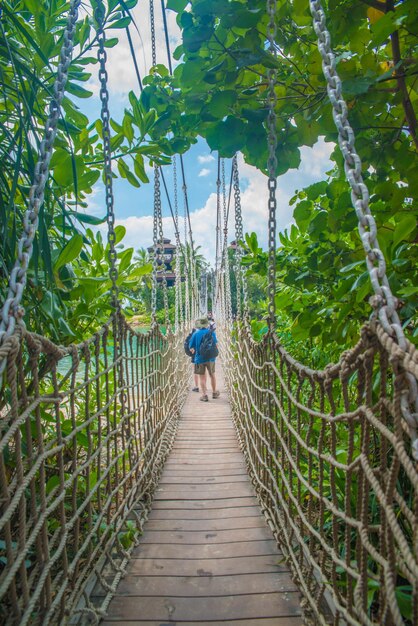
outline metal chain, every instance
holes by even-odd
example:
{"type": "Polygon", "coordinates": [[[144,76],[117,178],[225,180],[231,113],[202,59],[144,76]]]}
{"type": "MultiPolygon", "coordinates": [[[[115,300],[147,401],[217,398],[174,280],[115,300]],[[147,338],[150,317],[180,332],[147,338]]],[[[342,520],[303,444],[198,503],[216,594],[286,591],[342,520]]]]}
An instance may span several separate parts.
{"type": "Polygon", "coordinates": [[[242,268],[242,254],[243,250],[242,246],[243,236],[243,230],[240,189],[237,156],[236,154],[233,159],[233,182],[234,190],[235,212],[235,226],[236,242],[237,246],[236,251],[237,292],[237,308],[240,316],[242,313],[245,317],[247,313],[248,305],[248,300],[247,287],[242,268]],[[242,307],[241,304],[241,289],[242,291],[242,307]]]}
{"type": "Polygon", "coordinates": [[[177,163],[176,154],[173,157],[173,175],[174,197],[175,230],[176,240],[175,269],[176,267],[175,276],[175,327],[176,333],[182,324],[182,300],[181,277],[181,245],[179,231],[178,191],[177,174],[177,163]]]}
{"type": "MultiPolygon", "coordinates": [[[[267,163],[269,200],[268,201],[268,245],[269,249],[268,266],[268,294],[269,298],[268,311],[268,321],[269,327],[272,331],[276,326],[276,304],[275,300],[276,294],[276,221],[277,202],[276,198],[277,180],[276,176],[277,166],[276,150],[277,146],[276,115],[276,111],[277,97],[275,89],[276,83],[276,69],[270,68],[267,75],[268,81],[267,97],[268,111],[267,123],[268,135],[267,141],[268,145],[268,158],[267,163]]],[[[267,36],[270,52],[275,58],[276,54],[276,48],[274,44],[277,32],[276,21],[276,0],[267,0],[267,12],[269,19],[267,27],[267,36]]]]}
{"type": "Polygon", "coordinates": [[[151,298],[151,306],[152,322],[154,326],[157,322],[156,318],[157,304],[157,288],[158,266],[158,214],[157,216],[158,208],[158,202],[160,199],[160,192],[159,169],[158,165],[154,163],[154,199],[153,222],[153,258],[152,262],[153,268],[153,274],[151,298]]]}
{"type": "MultiPolygon", "coordinates": [[[[348,107],[342,95],[342,83],[336,69],[336,59],[331,46],[331,37],[326,25],[326,17],[320,0],[310,0],[310,8],[313,19],[313,25],[318,41],[318,47],[322,60],[322,66],[327,85],[328,96],[331,102],[334,121],[338,132],[338,139],[344,162],[345,173],[351,189],[351,198],[358,220],[358,228],[365,253],[368,272],[375,295],[370,301],[385,331],[396,339],[402,349],[406,349],[406,341],[399,317],[396,310],[397,300],[392,293],[386,273],[386,262],[377,238],[377,226],[369,206],[369,192],[362,176],[362,165],[361,160],[355,148],[355,139],[354,132],[348,120],[348,107]]],[[[407,374],[410,390],[408,396],[404,395],[402,405],[403,415],[410,428],[413,445],[414,456],[418,461],[418,390],[416,381],[412,374],[407,374]],[[409,409],[409,404],[415,403],[414,414],[409,409]]]]}
{"type": "Polygon", "coordinates": [[[150,0],[149,4],[150,16],[151,34],[152,56],[152,64],[154,67],[157,63],[156,50],[156,42],[155,25],[154,4],[153,0],[150,0]]]}
{"type": "MultiPolygon", "coordinates": [[[[277,165],[276,149],[277,145],[276,116],[275,110],[277,102],[277,96],[275,91],[276,81],[276,70],[272,67],[268,72],[268,88],[267,92],[268,114],[267,122],[268,134],[268,159],[267,163],[268,177],[268,190],[269,194],[268,203],[268,247],[269,251],[268,260],[268,325],[271,330],[275,329],[276,321],[276,309],[275,305],[276,283],[276,232],[277,228],[276,221],[277,202],[276,197],[277,181],[276,177],[277,165]]],[[[271,54],[276,57],[275,39],[277,31],[276,22],[276,0],[267,0],[267,10],[268,18],[267,37],[269,44],[269,49],[271,54]]]]}
{"type": "Polygon", "coordinates": [[[189,282],[191,279],[191,272],[189,272],[190,263],[191,259],[188,258],[187,239],[188,238],[187,231],[187,199],[186,201],[187,188],[184,183],[182,186],[183,195],[184,215],[184,251],[185,273],[185,320],[186,324],[189,324],[191,320],[191,315],[190,306],[191,306],[189,294],[189,282]]]}
{"type": "Polygon", "coordinates": [[[219,255],[220,255],[221,227],[220,223],[221,217],[221,204],[220,195],[221,191],[220,168],[220,157],[218,154],[218,164],[216,186],[216,242],[215,265],[215,273],[216,287],[215,291],[216,297],[216,301],[218,301],[220,297],[220,276],[221,268],[219,255]]]}
{"type": "Polygon", "coordinates": [[[159,178],[160,173],[158,167],[158,176],[155,180],[156,188],[156,204],[158,225],[159,245],[161,258],[162,278],[163,298],[164,312],[165,324],[167,327],[170,325],[168,309],[168,297],[166,273],[165,259],[164,256],[165,252],[164,245],[163,226],[162,215],[161,194],[159,178]]]}
{"type": "Polygon", "coordinates": [[[223,208],[223,232],[224,236],[223,245],[223,261],[225,276],[225,313],[226,319],[230,321],[232,317],[230,282],[228,248],[228,216],[226,196],[225,160],[226,159],[222,159],[222,186],[223,208]]]}
{"type": "Polygon", "coordinates": [[[108,75],[106,67],[107,57],[107,53],[105,47],[106,36],[103,28],[105,13],[104,5],[101,2],[96,9],[95,16],[99,26],[97,31],[98,49],[99,72],[100,90],[99,94],[101,103],[101,114],[103,141],[103,145],[105,196],[106,212],[108,231],[107,237],[109,246],[108,258],[109,262],[109,276],[111,280],[111,284],[112,304],[116,310],[119,308],[118,290],[117,282],[118,276],[116,243],[113,185],[110,122],[108,82],[108,75]]]}
{"type": "MultiPolygon", "coordinates": [[[[18,252],[16,261],[9,278],[8,293],[0,314],[0,344],[15,332],[16,323],[23,323],[24,310],[21,302],[27,279],[27,272],[33,249],[33,243],[38,225],[40,209],[43,203],[46,183],[48,178],[50,162],[57,132],[57,127],[59,118],[73,52],[75,28],[78,17],[78,11],[81,0],[71,0],[67,21],[63,36],[63,41],[53,91],[53,97],[50,103],[48,116],[45,126],[44,137],[40,144],[38,160],[35,166],[33,184],[29,193],[29,207],[23,218],[23,232],[18,244],[18,252]]],[[[6,358],[0,364],[0,386],[3,372],[6,366],[6,358]]]]}

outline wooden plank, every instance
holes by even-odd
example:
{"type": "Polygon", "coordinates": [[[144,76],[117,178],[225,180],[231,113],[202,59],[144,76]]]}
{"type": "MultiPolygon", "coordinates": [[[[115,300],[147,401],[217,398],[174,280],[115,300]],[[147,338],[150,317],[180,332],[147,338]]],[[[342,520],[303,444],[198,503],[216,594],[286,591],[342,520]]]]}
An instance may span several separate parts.
{"type": "Polygon", "coordinates": [[[247,574],[231,576],[218,576],[214,577],[196,576],[187,577],[181,576],[174,577],[170,576],[136,576],[126,575],[122,580],[118,588],[118,593],[126,597],[130,596],[165,597],[220,597],[228,595],[241,595],[271,593],[294,592],[296,588],[288,572],[273,573],[247,574]]]}
{"type": "MultiPolygon", "coordinates": [[[[277,626],[301,626],[301,621],[300,617],[270,617],[258,619],[230,620],[203,622],[199,620],[193,622],[193,626],[277,626]]],[[[140,620],[130,621],[115,621],[109,622],[106,618],[104,622],[100,622],[100,626],[190,626],[190,622],[180,622],[176,620],[175,622],[147,621],[140,620]]]]}
{"type": "Polygon", "coordinates": [[[276,551],[274,554],[248,557],[234,557],[226,559],[163,559],[141,558],[132,558],[129,564],[129,575],[158,576],[178,576],[180,572],[182,576],[213,576],[251,574],[264,573],[276,573],[282,571],[289,571],[281,556],[276,551]]]}
{"type": "Polygon", "coordinates": [[[173,457],[166,462],[165,468],[168,470],[173,467],[184,468],[193,467],[198,470],[215,470],[218,468],[229,469],[246,468],[246,466],[242,455],[240,459],[222,461],[222,459],[213,459],[207,460],[205,457],[197,460],[190,460],[185,458],[179,459],[177,457],[173,457]]]}
{"type": "Polygon", "coordinates": [[[256,510],[252,516],[236,518],[209,519],[187,519],[183,520],[179,519],[152,519],[147,522],[144,529],[147,533],[151,530],[156,531],[178,531],[199,532],[231,530],[239,530],[253,528],[259,528],[263,521],[260,517],[259,511],[256,510]]]}
{"type": "Polygon", "coordinates": [[[258,527],[228,530],[217,530],[213,529],[202,531],[195,531],[192,533],[189,531],[178,531],[172,530],[166,531],[154,530],[148,526],[144,535],[141,540],[141,545],[154,544],[174,544],[172,545],[182,544],[197,545],[197,544],[234,543],[240,541],[271,540],[271,532],[268,527],[259,525],[258,527]]]}
{"type": "Polygon", "coordinates": [[[233,509],[257,505],[257,499],[255,497],[246,497],[231,499],[203,500],[154,500],[153,509],[175,509],[179,510],[198,509],[204,510],[217,509],[233,509]]]}
{"type": "Polygon", "coordinates": [[[277,547],[274,540],[258,540],[254,541],[239,541],[226,544],[218,544],[208,545],[192,544],[172,545],[168,544],[160,545],[140,543],[140,545],[133,550],[132,556],[136,558],[171,559],[214,559],[212,558],[225,559],[240,556],[255,556],[272,555],[277,554],[277,547]]]}
{"type": "Polygon", "coordinates": [[[248,478],[242,471],[239,475],[225,476],[195,476],[192,471],[188,476],[168,475],[162,477],[159,484],[162,485],[181,485],[188,489],[191,485],[203,486],[208,484],[219,485],[229,485],[237,483],[243,483],[248,484],[248,478]]]}
{"type": "Polygon", "coordinates": [[[155,508],[154,506],[149,515],[148,520],[209,520],[222,520],[227,519],[238,520],[250,516],[255,516],[259,517],[261,513],[259,506],[255,498],[251,505],[240,507],[204,509],[182,509],[182,510],[166,508],[155,508]]]}
{"type": "Polygon", "coordinates": [[[134,626],[221,626],[301,626],[299,595],[291,579],[288,568],[264,519],[247,475],[245,462],[239,447],[226,394],[222,393],[220,400],[201,405],[196,394],[190,393],[181,419],[176,441],[166,463],[139,546],[134,549],[127,571],[109,608],[109,616],[102,625],[134,626]]]}
{"type": "Polygon", "coordinates": [[[112,602],[112,614],[107,619],[111,622],[136,619],[140,616],[144,620],[166,621],[176,623],[180,620],[194,623],[198,620],[250,619],[264,617],[273,618],[279,615],[284,616],[296,616],[301,614],[299,597],[297,592],[286,592],[282,594],[275,593],[221,597],[207,597],[203,598],[141,597],[140,602],[138,597],[115,597],[112,602]]]}
{"type": "Polygon", "coordinates": [[[174,476],[183,477],[191,476],[196,478],[201,477],[212,477],[216,478],[219,477],[240,476],[245,477],[248,481],[248,476],[246,468],[244,464],[241,464],[236,467],[228,468],[220,468],[212,467],[208,469],[198,467],[182,466],[172,466],[168,468],[166,467],[162,474],[162,478],[170,477],[174,476]]]}
{"type": "Polygon", "coordinates": [[[156,501],[169,499],[172,500],[203,500],[229,498],[234,499],[242,497],[252,497],[253,491],[248,482],[246,483],[224,484],[203,484],[205,485],[193,484],[179,485],[179,486],[163,484],[157,489],[154,497],[156,501]]]}

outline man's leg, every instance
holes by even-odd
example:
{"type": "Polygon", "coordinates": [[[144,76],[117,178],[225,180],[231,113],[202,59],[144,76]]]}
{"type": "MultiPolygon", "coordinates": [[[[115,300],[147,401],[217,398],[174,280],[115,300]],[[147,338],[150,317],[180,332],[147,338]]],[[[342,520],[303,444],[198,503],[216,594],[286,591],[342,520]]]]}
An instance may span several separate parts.
{"type": "Polygon", "coordinates": [[[202,398],[205,397],[207,397],[207,391],[206,376],[206,372],[203,374],[199,374],[200,390],[201,388],[202,394],[202,398]]]}
{"type": "Polygon", "coordinates": [[[194,371],[194,386],[193,391],[199,391],[199,376],[194,371]]]}
{"type": "Polygon", "coordinates": [[[210,378],[211,382],[212,392],[215,393],[216,391],[216,377],[214,372],[212,373],[210,373],[210,378]]]}
{"type": "Polygon", "coordinates": [[[211,381],[212,392],[212,396],[214,399],[219,397],[220,396],[220,392],[216,390],[216,385],[215,366],[215,362],[210,362],[209,365],[208,369],[211,381]]]}

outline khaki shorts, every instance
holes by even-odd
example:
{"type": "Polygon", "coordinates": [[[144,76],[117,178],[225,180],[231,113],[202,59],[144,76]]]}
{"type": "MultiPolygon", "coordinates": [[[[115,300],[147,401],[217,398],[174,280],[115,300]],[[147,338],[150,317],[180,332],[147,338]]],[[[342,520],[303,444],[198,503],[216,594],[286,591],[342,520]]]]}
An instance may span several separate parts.
{"type": "Polygon", "coordinates": [[[214,361],[210,361],[208,362],[196,364],[194,366],[194,373],[200,375],[204,375],[207,369],[209,375],[213,375],[215,372],[215,363],[214,361]]]}

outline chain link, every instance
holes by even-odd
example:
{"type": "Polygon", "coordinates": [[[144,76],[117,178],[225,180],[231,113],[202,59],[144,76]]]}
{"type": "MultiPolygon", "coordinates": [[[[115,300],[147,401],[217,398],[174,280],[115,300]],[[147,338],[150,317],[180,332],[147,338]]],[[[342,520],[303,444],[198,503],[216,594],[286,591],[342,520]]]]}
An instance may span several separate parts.
{"type": "Polygon", "coordinates": [[[215,296],[217,302],[220,297],[220,274],[221,270],[220,257],[221,226],[220,224],[221,216],[221,201],[220,197],[221,191],[220,168],[220,157],[218,154],[218,166],[217,170],[216,191],[216,244],[215,267],[215,281],[216,279],[215,296]]]}
{"type": "Polygon", "coordinates": [[[221,163],[222,167],[222,195],[223,217],[223,252],[222,257],[223,267],[225,274],[224,288],[225,290],[225,316],[227,321],[230,321],[232,317],[231,299],[229,258],[228,255],[228,216],[226,196],[225,160],[223,158],[221,163]]]}
{"type": "Polygon", "coordinates": [[[153,269],[153,274],[151,298],[151,304],[152,324],[157,324],[156,314],[157,310],[157,295],[158,273],[158,269],[159,265],[158,260],[158,203],[160,200],[160,191],[159,168],[157,164],[154,164],[154,199],[153,222],[153,257],[152,261],[153,269]]]}
{"type": "MultiPolygon", "coordinates": [[[[27,272],[33,249],[33,243],[39,222],[39,212],[43,203],[46,184],[49,173],[49,166],[53,151],[61,109],[61,104],[63,99],[73,52],[75,28],[78,17],[78,11],[81,0],[71,0],[67,21],[63,36],[63,41],[53,91],[53,97],[50,103],[48,116],[45,126],[44,137],[40,144],[38,160],[35,166],[33,183],[29,193],[29,207],[23,218],[23,232],[18,244],[17,258],[9,278],[8,294],[1,310],[0,327],[0,344],[15,332],[16,323],[23,323],[24,310],[21,303],[27,279],[27,272]]],[[[6,364],[5,358],[0,364],[0,383],[6,364]]]]}
{"type": "MultiPolygon", "coordinates": [[[[377,238],[377,226],[369,206],[369,192],[362,176],[362,162],[356,150],[354,132],[348,120],[348,107],[342,95],[342,83],[336,69],[336,59],[331,46],[331,37],[326,25],[326,17],[320,0],[310,0],[310,8],[313,19],[313,25],[318,41],[318,49],[322,58],[322,66],[327,85],[328,96],[331,102],[334,121],[338,132],[338,139],[344,162],[345,173],[351,189],[351,198],[358,220],[358,228],[363,247],[366,254],[366,263],[375,296],[371,298],[371,302],[385,331],[396,339],[402,349],[406,349],[406,340],[396,308],[397,300],[392,293],[386,273],[386,262],[377,238]]],[[[417,382],[411,374],[407,374],[409,385],[409,398],[405,397],[402,406],[403,415],[410,428],[413,444],[414,456],[418,461],[418,393],[417,382]],[[408,409],[411,403],[415,403],[414,414],[408,409]]]]}
{"type": "Polygon", "coordinates": [[[239,177],[237,155],[233,156],[233,182],[234,192],[235,214],[236,257],[237,294],[237,311],[239,316],[247,314],[248,304],[247,286],[245,278],[243,274],[242,265],[242,254],[243,250],[242,246],[243,236],[243,228],[240,191],[239,177]],[[242,304],[241,301],[241,290],[242,292],[242,304]]]}
{"type": "MultiPolygon", "coordinates": [[[[276,319],[275,295],[276,293],[276,235],[277,227],[276,220],[277,202],[276,197],[277,181],[276,177],[277,163],[276,150],[277,146],[276,113],[277,96],[275,91],[276,79],[276,70],[272,68],[268,72],[268,88],[267,93],[268,115],[267,121],[268,133],[268,160],[267,164],[268,176],[268,247],[269,251],[268,260],[268,322],[270,330],[275,329],[276,319]]],[[[271,54],[276,57],[275,39],[277,31],[276,22],[276,0],[267,0],[267,10],[268,18],[267,37],[269,44],[269,49],[271,54]]]]}
{"type": "Polygon", "coordinates": [[[103,141],[103,147],[104,169],[103,174],[105,186],[105,194],[106,214],[108,230],[107,236],[109,248],[108,256],[109,264],[109,275],[111,282],[112,305],[116,309],[120,308],[119,302],[117,281],[118,277],[116,244],[115,223],[112,166],[111,145],[108,81],[108,75],[106,67],[107,59],[107,53],[105,47],[106,38],[103,26],[104,22],[105,11],[104,6],[100,2],[95,14],[99,27],[97,31],[99,71],[101,114],[103,141]]]}
{"type": "Polygon", "coordinates": [[[149,5],[150,15],[151,35],[152,57],[152,66],[155,66],[157,64],[156,47],[156,42],[155,23],[154,4],[153,0],[150,0],[149,5]]]}
{"type": "Polygon", "coordinates": [[[170,324],[168,310],[168,295],[166,273],[164,240],[162,214],[161,196],[160,181],[160,172],[158,167],[158,175],[155,180],[156,191],[155,196],[156,203],[155,207],[157,215],[158,227],[160,257],[162,276],[163,299],[165,324],[167,328],[170,324]]]}
{"type": "Polygon", "coordinates": [[[174,197],[175,232],[176,240],[175,267],[176,268],[175,275],[175,327],[176,333],[182,324],[183,319],[182,308],[181,270],[181,244],[179,232],[179,222],[178,199],[177,167],[176,154],[173,157],[173,175],[174,197]]]}
{"type": "Polygon", "coordinates": [[[186,324],[190,324],[191,318],[191,306],[189,294],[189,282],[191,279],[191,272],[189,272],[190,264],[190,260],[188,255],[187,240],[188,237],[187,232],[187,188],[185,184],[182,185],[183,197],[184,219],[184,252],[185,274],[185,320],[186,324]]]}

